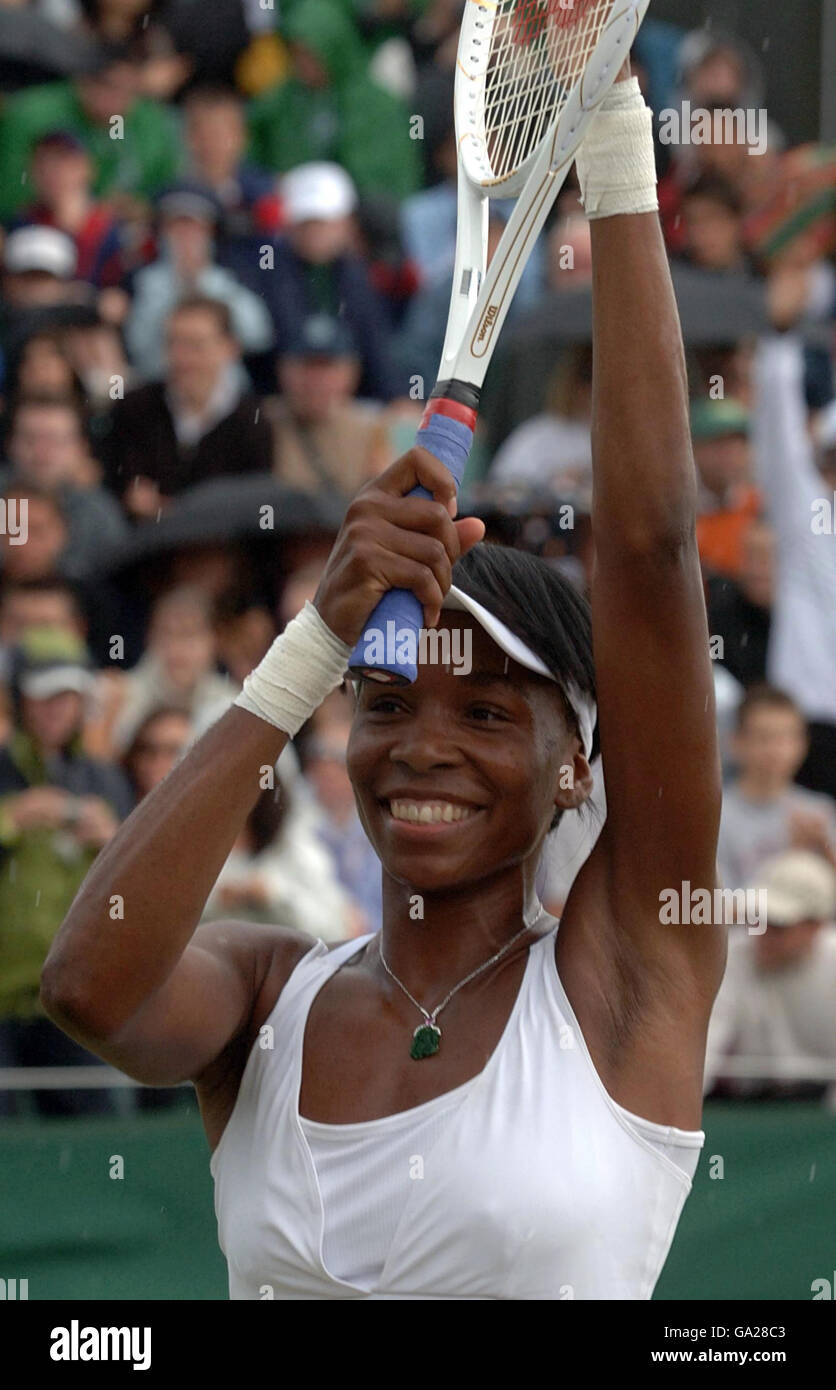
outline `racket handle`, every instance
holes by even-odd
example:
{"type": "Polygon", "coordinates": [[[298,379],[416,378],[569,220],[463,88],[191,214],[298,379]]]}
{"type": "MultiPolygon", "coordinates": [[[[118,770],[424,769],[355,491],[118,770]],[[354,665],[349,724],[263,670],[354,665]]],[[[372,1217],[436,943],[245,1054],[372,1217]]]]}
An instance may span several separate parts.
{"type": "MultiPolygon", "coordinates": [[[[416,679],[420,632],[423,620],[423,607],[410,590],[392,589],[385,594],[371,614],[363,634],[350,657],[349,669],[352,674],[391,683],[411,683],[416,679]]],[[[434,396],[429,401],[416,436],[416,444],[430,452],[447,467],[454,479],[458,493],[472,444],[476,420],[476,409],[443,396],[434,396]]],[[[428,490],[419,486],[410,491],[409,496],[432,497],[428,490]]]]}

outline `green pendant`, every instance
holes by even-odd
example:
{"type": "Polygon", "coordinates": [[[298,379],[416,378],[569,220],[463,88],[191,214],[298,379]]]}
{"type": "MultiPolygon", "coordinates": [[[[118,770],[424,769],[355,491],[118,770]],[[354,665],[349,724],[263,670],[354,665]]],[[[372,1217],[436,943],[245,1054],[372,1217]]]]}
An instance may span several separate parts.
{"type": "Polygon", "coordinates": [[[439,1051],[441,1034],[441,1030],[436,1024],[424,1023],[415,1029],[410,1050],[411,1059],[420,1060],[431,1056],[439,1051]]]}

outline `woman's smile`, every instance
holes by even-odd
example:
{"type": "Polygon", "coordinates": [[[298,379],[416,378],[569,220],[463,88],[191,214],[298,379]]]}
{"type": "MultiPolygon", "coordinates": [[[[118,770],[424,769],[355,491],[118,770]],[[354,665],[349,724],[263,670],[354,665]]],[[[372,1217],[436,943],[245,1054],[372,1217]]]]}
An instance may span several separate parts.
{"type": "Polygon", "coordinates": [[[380,803],[398,832],[426,834],[435,834],[457,830],[480,815],[484,808],[471,804],[440,798],[399,796],[383,799],[380,803]]]}

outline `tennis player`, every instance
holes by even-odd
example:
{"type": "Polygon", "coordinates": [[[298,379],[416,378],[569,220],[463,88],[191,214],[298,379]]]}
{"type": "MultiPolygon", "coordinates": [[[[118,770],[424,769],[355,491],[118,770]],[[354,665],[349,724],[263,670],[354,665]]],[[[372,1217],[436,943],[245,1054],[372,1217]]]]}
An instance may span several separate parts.
{"type": "Polygon", "coordinates": [[[557,572],[526,554],[484,544],[477,519],[456,520],[451,477],[429,453],[416,447],[355,497],[311,605],[293,620],[246,682],[242,696],[141,805],[97,859],[52,948],[42,982],[47,1012],[78,1041],[146,1085],[194,1081],[211,1149],[219,1232],[234,1299],[649,1299],[666,1257],[700,1152],[703,1059],[709,1015],[726,959],[722,927],[660,924],[660,894],[714,886],[720,790],[707,626],[695,539],[695,490],[681,334],[658,217],[650,120],[635,81],[624,69],[577,158],[594,255],[594,528],[597,556],[590,611],[557,572]],[[258,794],[263,771],[346,673],[348,658],[379,598],[393,586],[416,592],[428,627],[464,625],[472,637],[472,673],[424,663],[411,687],[360,681],[348,758],[360,815],[383,868],[383,930],[332,948],[289,929],[230,922],[196,928],[205,900],[258,794]],[[560,926],[537,903],[533,886],[543,840],[560,817],[582,814],[597,740],[597,702],[608,811],[602,835],[571,890],[560,926]],[[404,496],[417,483],[430,489],[432,500],[404,496]]]}

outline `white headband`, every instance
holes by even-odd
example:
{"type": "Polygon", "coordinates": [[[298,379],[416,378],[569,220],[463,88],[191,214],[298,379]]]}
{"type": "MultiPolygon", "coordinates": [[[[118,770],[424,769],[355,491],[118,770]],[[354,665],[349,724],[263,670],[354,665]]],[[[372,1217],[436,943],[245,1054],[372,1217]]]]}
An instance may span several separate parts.
{"type": "MultiPolygon", "coordinates": [[[[451,586],[442,604],[442,609],[465,611],[472,615],[497,645],[518,664],[558,684],[553,674],[536,654],[499,619],[481,604],[456,586],[451,586]]],[[[594,701],[578,689],[574,682],[568,682],[565,688],[566,697],[576,718],[583,751],[586,757],[590,758],[597,715],[597,707],[594,701]]]]}

